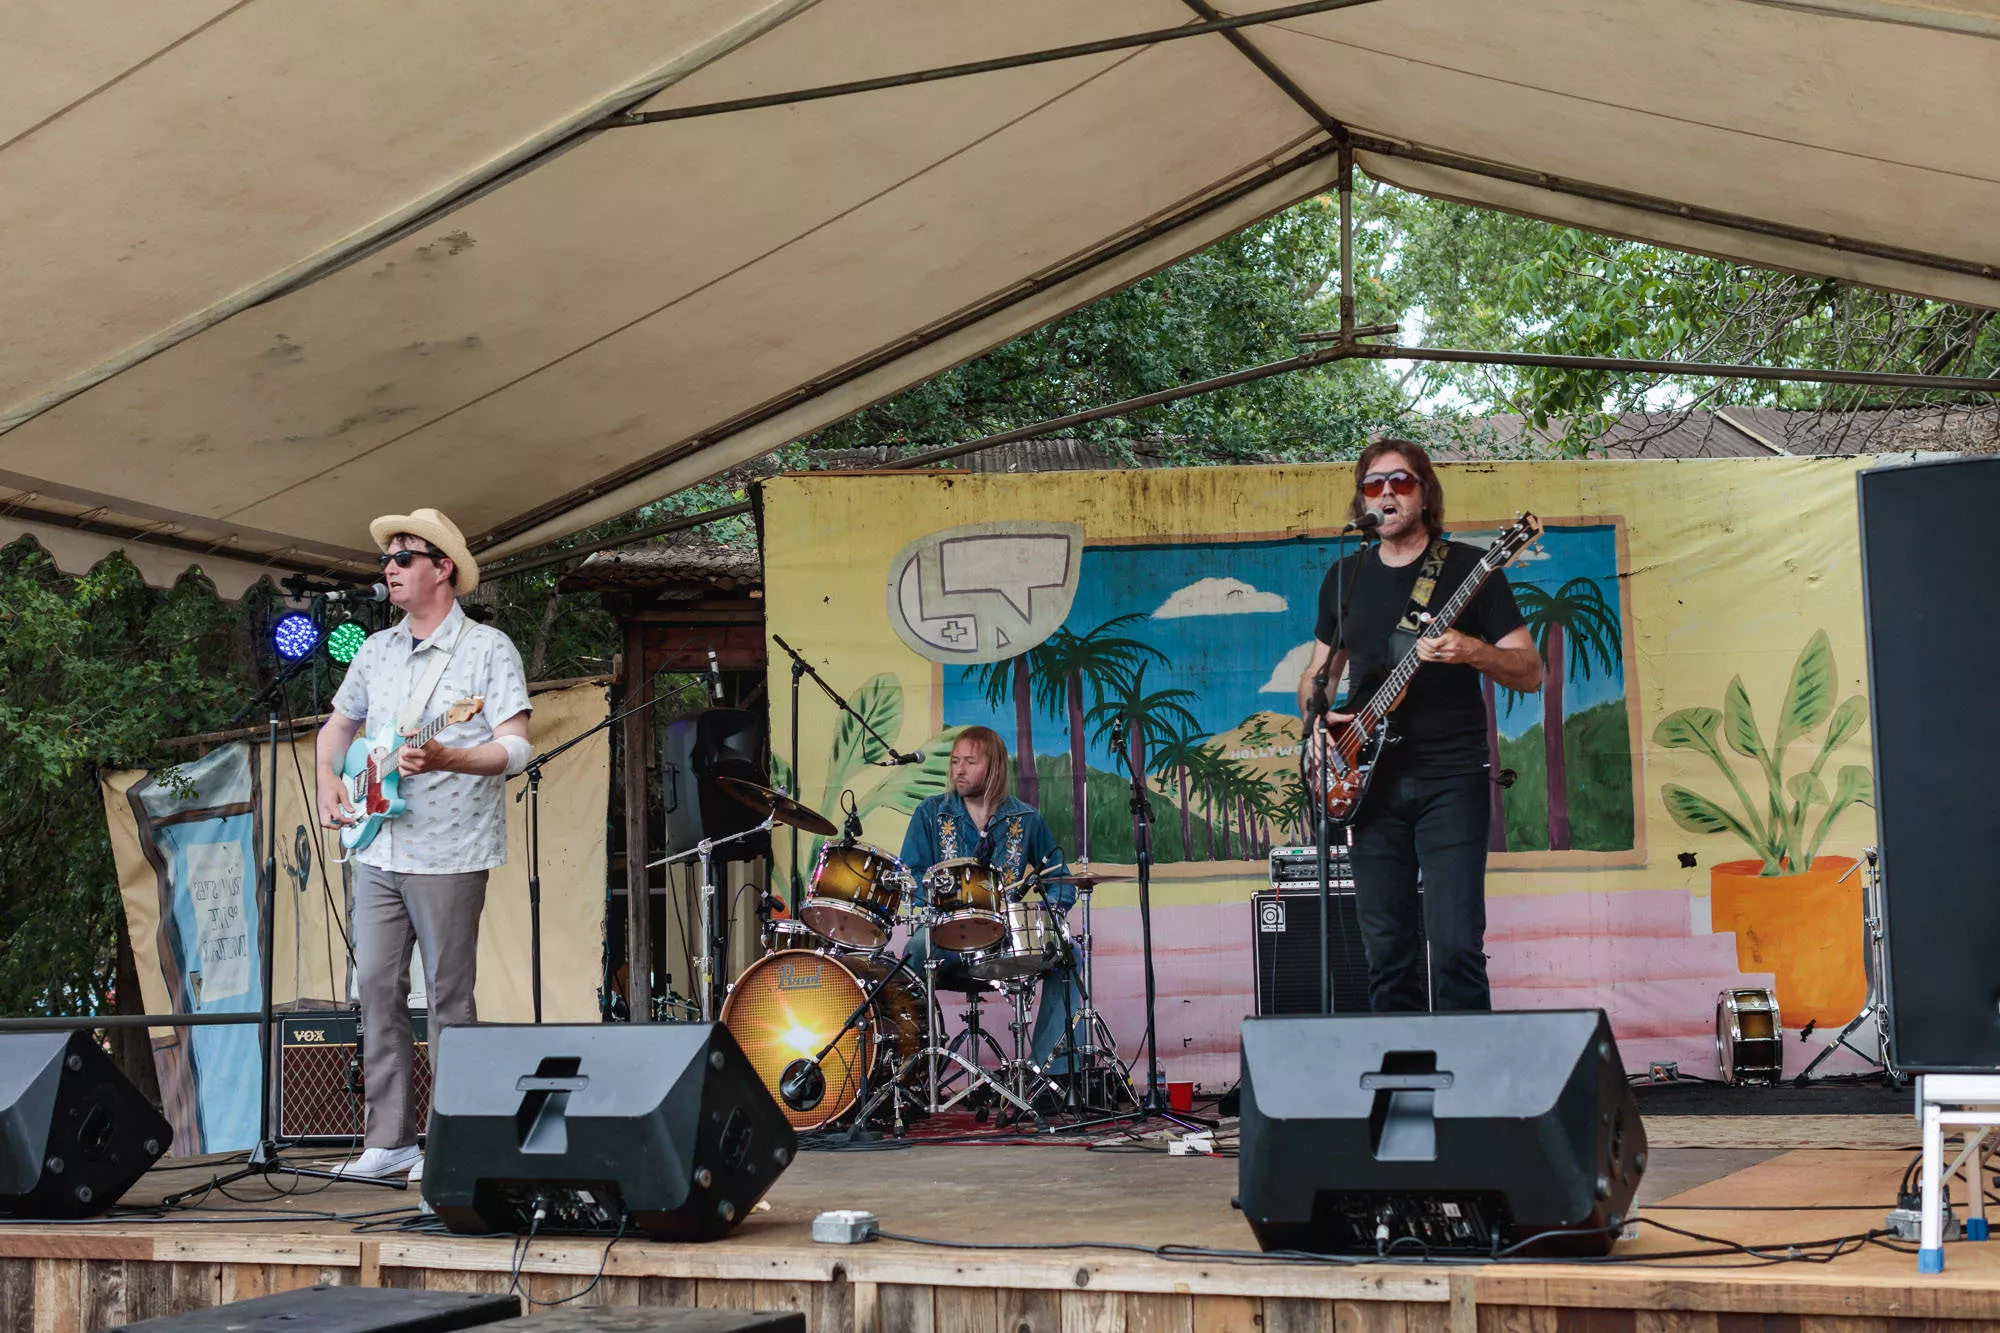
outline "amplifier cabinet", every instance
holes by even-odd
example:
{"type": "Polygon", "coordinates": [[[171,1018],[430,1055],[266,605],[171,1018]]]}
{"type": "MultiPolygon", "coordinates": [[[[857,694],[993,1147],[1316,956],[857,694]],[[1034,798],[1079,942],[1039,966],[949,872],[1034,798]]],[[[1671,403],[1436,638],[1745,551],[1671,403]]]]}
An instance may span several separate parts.
{"type": "MultiPolygon", "coordinates": [[[[350,1090],[350,1064],[356,1053],[358,1018],[353,1010],[280,1015],[279,1022],[279,1053],[277,1088],[278,1135],[294,1141],[358,1141],[365,1125],[362,1094],[350,1090]]],[[[415,1037],[413,1080],[417,1125],[427,1125],[432,1093],[432,1065],[425,1012],[411,1013],[415,1037]]]]}
{"type": "MultiPolygon", "coordinates": [[[[1252,948],[1256,1016],[1317,1014],[1320,1006],[1319,897],[1317,884],[1293,880],[1252,894],[1252,948]]],[[[1330,879],[1328,955],[1332,975],[1335,1013],[1369,1013],[1367,966],[1352,880],[1346,876],[1344,861],[1335,861],[1330,879]]],[[[1424,958],[1427,991],[1430,984],[1430,954],[1426,941],[1424,958]]]]}

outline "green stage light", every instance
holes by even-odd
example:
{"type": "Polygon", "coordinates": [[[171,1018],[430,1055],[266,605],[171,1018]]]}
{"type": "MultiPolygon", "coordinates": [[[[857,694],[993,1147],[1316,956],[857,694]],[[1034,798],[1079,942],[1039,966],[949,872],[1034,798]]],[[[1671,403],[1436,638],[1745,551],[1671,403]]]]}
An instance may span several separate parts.
{"type": "Polygon", "coordinates": [[[329,634],[326,640],[327,654],[337,663],[345,665],[350,663],[367,637],[365,629],[357,623],[350,621],[336,626],[329,634]]]}

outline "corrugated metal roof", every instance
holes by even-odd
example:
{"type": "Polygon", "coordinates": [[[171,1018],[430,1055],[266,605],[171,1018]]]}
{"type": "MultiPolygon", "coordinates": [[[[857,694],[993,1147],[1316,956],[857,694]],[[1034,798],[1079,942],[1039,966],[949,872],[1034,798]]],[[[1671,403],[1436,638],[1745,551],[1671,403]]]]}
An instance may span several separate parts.
{"type": "MultiPolygon", "coordinates": [[[[1682,412],[1626,413],[1590,447],[1589,456],[1612,458],[1762,457],[1783,454],[1810,456],[1918,451],[1985,452],[2000,450],[2000,413],[1991,407],[1920,407],[1853,411],[1796,411],[1778,408],[1733,406],[1682,412]]],[[[1465,422],[1470,433],[1489,431],[1495,443],[1509,450],[1552,445],[1564,435],[1563,422],[1535,431],[1520,414],[1501,414],[1465,422]]],[[[1486,457],[1479,448],[1434,448],[1432,456],[1444,460],[1486,457]]]]}
{"type": "Polygon", "coordinates": [[[664,541],[595,553],[565,575],[558,586],[564,591],[621,591],[682,589],[693,592],[744,592],[762,588],[762,558],[756,546],[734,546],[693,534],[664,541]]]}

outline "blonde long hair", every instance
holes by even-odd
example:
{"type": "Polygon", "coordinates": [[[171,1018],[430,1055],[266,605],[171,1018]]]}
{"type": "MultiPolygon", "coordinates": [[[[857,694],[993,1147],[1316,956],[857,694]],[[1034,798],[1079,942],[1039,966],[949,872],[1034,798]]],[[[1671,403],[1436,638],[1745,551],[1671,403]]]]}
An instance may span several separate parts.
{"type": "Polygon", "coordinates": [[[979,794],[979,801],[989,808],[995,808],[1010,790],[1009,755],[1005,741],[995,730],[984,726],[968,726],[954,739],[954,749],[960,741],[971,741],[980,749],[988,763],[987,777],[984,789],[979,794]]]}

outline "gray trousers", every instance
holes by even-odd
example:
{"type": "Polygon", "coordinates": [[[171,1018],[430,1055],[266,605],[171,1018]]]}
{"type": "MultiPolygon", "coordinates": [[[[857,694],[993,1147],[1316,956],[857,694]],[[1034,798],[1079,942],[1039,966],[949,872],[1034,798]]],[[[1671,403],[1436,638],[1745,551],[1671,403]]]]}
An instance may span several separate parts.
{"type": "Polygon", "coordinates": [[[415,1143],[419,1129],[412,1090],[413,1030],[408,1008],[412,945],[420,944],[429,1000],[428,1038],[434,1054],[441,1030],[453,1024],[476,1022],[475,989],[479,926],[489,872],[452,874],[404,874],[355,863],[353,937],[364,1038],[365,1147],[394,1148],[415,1143]]]}

